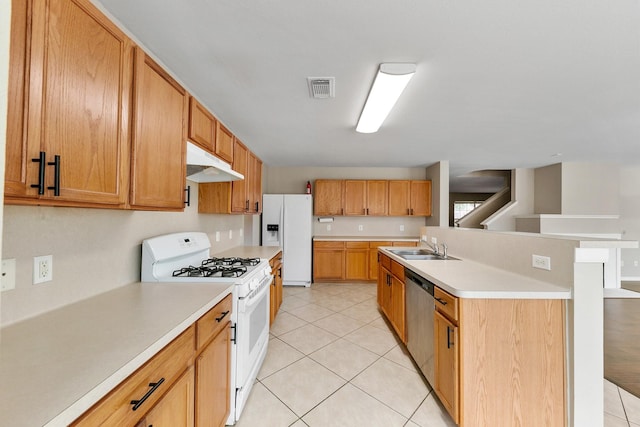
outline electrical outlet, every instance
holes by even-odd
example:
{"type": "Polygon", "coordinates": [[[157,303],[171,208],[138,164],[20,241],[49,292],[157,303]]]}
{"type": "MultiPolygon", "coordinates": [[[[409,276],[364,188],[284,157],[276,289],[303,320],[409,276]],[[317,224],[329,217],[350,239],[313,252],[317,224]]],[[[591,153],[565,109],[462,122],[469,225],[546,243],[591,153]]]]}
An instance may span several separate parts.
{"type": "Polygon", "coordinates": [[[433,245],[437,245],[437,238],[435,237],[431,237],[431,242],[433,245]]]}
{"type": "Polygon", "coordinates": [[[215,233],[215,241],[218,242],[220,241],[220,233],[221,232],[217,231],[215,233]]]}
{"type": "Polygon", "coordinates": [[[37,284],[47,282],[52,280],[52,255],[45,256],[33,257],[33,284],[37,284]]]}
{"type": "Polygon", "coordinates": [[[233,231],[231,230],[229,230],[229,239],[231,240],[233,237],[233,231]]]}
{"type": "Polygon", "coordinates": [[[358,231],[363,231],[363,225],[358,225],[358,231]]]}
{"type": "Polygon", "coordinates": [[[405,229],[404,225],[400,225],[399,228],[401,232],[405,230],[405,229]]]}
{"type": "Polygon", "coordinates": [[[242,227],[239,231],[239,237],[243,237],[243,229],[242,227]]]}
{"type": "Polygon", "coordinates": [[[15,289],[15,277],[16,263],[16,259],[5,259],[7,260],[2,260],[0,278],[0,291],[4,291],[8,290],[15,289]]]}
{"type": "Polygon", "coordinates": [[[331,231],[332,228],[330,224],[327,224],[326,226],[326,230],[329,231],[331,231]]]}
{"type": "Polygon", "coordinates": [[[533,254],[532,257],[532,266],[535,268],[547,270],[551,270],[551,268],[550,257],[542,256],[533,254]]]}

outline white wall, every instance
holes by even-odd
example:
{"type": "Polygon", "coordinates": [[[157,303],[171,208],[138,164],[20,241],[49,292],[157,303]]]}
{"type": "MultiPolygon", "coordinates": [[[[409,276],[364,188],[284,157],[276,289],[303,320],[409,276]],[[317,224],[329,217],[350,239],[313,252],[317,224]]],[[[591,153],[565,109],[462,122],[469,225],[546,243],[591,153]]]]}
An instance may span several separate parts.
{"type": "Polygon", "coordinates": [[[449,161],[441,161],[427,168],[426,175],[427,179],[432,180],[432,216],[426,219],[426,225],[447,227],[449,224],[449,161]]]}
{"type": "MultiPolygon", "coordinates": [[[[589,163],[567,162],[562,164],[562,214],[567,215],[577,214],[582,215],[619,215],[619,188],[620,184],[619,171],[619,166],[603,163],[589,163]]],[[[543,214],[552,212],[539,212],[543,214]]]]}
{"type": "MultiPolygon", "coordinates": [[[[620,226],[624,239],[633,240],[640,240],[640,166],[629,166],[620,168],[620,226]]],[[[623,263],[622,270],[622,279],[635,280],[640,281],[640,249],[622,249],[621,254],[621,259],[623,263]]]]}
{"type": "MultiPolygon", "coordinates": [[[[526,169],[520,168],[511,171],[511,202],[502,209],[485,221],[486,228],[490,230],[501,231],[516,231],[516,216],[531,214],[534,210],[535,178],[535,173],[533,169],[526,169]]],[[[532,229],[531,232],[537,232],[532,229]]]]}
{"type": "MultiPolygon", "coordinates": [[[[213,247],[213,252],[244,244],[244,225],[245,219],[243,215],[214,215],[197,213],[197,197],[191,197],[195,202],[182,213],[29,206],[5,206],[3,252],[5,258],[17,258],[17,288],[3,293],[0,324],[9,324],[136,281],[140,279],[141,240],[157,235],[182,231],[203,231],[209,234],[213,247]],[[53,255],[53,281],[32,286],[32,260],[34,256],[53,255]],[[215,241],[215,231],[220,232],[220,242],[215,241]]],[[[197,184],[190,183],[193,192],[197,184]]]]}

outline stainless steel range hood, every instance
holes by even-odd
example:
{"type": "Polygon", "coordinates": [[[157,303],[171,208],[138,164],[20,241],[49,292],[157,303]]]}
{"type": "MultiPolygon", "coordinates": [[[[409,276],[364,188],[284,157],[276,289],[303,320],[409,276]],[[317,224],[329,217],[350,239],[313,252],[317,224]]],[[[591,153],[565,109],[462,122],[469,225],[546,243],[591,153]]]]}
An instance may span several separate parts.
{"type": "Polygon", "coordinates": [[[222,182],[241,180],[245,179],[243,175],[233,170],[229,164],[221,160],[192,143],[187,140],[187,180],[199,183],[222,182]]]}

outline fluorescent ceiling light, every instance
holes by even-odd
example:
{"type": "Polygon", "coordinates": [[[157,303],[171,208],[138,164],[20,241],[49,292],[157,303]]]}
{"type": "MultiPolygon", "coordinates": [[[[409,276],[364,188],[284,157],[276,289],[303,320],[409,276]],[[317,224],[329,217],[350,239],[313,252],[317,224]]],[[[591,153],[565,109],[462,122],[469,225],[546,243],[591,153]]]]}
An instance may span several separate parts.
{"type": "Polygon", "coordinates": [[[416,65],[408,63],[382,63],[380,66],[357,125],[356,131],[362,133],[371,133],[376,132],[384,121],[409,82],[416,70],[416,65]]]}

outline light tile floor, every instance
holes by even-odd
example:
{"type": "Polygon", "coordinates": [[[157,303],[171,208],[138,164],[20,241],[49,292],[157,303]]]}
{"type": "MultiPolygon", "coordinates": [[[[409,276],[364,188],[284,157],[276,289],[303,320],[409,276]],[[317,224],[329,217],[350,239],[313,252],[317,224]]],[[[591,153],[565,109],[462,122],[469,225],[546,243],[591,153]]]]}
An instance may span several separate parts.
{"type": "MultiPolygon", "coordinates": [[[[376,285],[367,283],[347,284],[330,284],[316,283],[309,288],[285,286],[283,303],[271,330],[268,353],[237,427],[319,427],[326,426],[355,427],[368,426],[451,427],[456,426],[443,408],[378,310],[376,303],[376,285]]],[[[640,400],[604,379],[605,403],[605,427],[640,427],[640,400]]]]}

